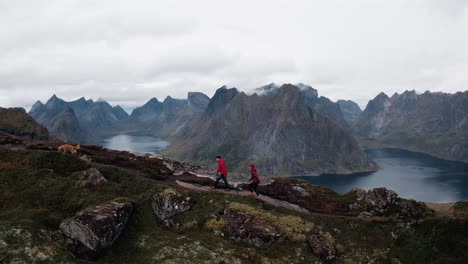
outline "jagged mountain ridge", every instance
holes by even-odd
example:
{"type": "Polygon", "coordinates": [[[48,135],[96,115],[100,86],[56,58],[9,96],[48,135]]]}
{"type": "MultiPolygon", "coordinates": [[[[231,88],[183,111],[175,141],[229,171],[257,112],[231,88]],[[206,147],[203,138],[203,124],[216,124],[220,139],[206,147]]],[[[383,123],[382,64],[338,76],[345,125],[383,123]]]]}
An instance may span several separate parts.
{"type": "Polygon", "coordinates": [[[99,136],[100,132],[111,128],[114,123],[120,120],[127,118],[128,114],[119,106],[113,107],[105,101],[99,101],[87,100],[83,97],[75,101],[67,102],[54,95],[44,104],[38,101],[33,105],[29,113],[34,119],[48,128],[51,133],[62,139],[67,141],[84,142],[92,142],[99,136]]]}
{"type": "Polygon", "coordinates": [[[247,167],[249,162],[255,162],[264,169],[264,175],[311,175],[327,173],[339,173],[357,171],[374,170],[378,167],[359,147],[352,137],[344,130],[308,105],[306,95],[296,86],[288,84],[280,87],[277,92],[260,96],[256,94],[249,96],[233,88],[220,87],[212,98],[205,113],[198,119],[191,122],[181,135],[182,139],[164,153],[177,158],[207,163],[211,162],[214,156],[221,154],[227,158],[235,171],[247,167]]]}
{"type": "Polygon", "coordinates": [[[426,92],[418,95],[415,91],[406,91],[401,94],[395,93],[392,97],[388,97],[385,93],[381,93],[370,101],[354,126],[354,130],[364,142],[363,144],[401,148],[423,152],[448,159],[468,162],[468,91],[458,92],[454,94],[426,92]]]}
{"type": "MultiPolygon", "coordinates": [[[[344,117],[344,113],[340,107],[340,104],[333,102],[329,99],[322,96],[318,97],[318,91],[312,87],[303,83],[299,83],[294,86],[298,87],[302,94],[306,105],[312,108],[321,114],[329,118],[334,122],[341,127],[345,129],[350,129],[350,125],[344,117]]],[[[273,95],[279,91],[280,86],[274,83],[271,83],[260,87],[255,89],[254,88],[254,92],[262,96],[265,95],[273,95]]]]}
{"type": "Polygon", "coordinates": [[[123,128],[130,126],[135,130],[158,136],[161,136],[174,138],[176,134],[184,128],[189,121],[199,116],[204,112],[208,105],[210,98],[203,93],[195,92],[189,92],[187,98],[188,99],[175,99],[169,96],[165,98],[164,102],[159,102],[157,98],[152,98],[142,106],[134,109],[129,118],[120,122],[120,127],[123,128]]]}

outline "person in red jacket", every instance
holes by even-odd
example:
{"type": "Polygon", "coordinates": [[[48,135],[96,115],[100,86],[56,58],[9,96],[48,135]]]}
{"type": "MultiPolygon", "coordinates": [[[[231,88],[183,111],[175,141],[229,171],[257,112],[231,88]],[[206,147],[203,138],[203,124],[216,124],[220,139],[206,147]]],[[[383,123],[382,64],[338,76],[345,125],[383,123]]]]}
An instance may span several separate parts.
{"type": "Polygon", "coordinates": [[[250,180],[249,178],[250,185],[249,183],[249,188],[252,194],[253,194],[254,191],[257,197],[260,195],[257,189],[260,182],[259,176],[256,169],[254,163],[250,164],[251,176],[250,180]]]}
{"type": "Polygon", "coordinates": [[[217,188],[217,185],[222,178],[225,184],[225,189],[227,190],[229,187],[227,180],[227,173],[228,175],[227,167],[225,163],[224,159],[221,158],[221,156],[217,156],[216,159],[218,163],[217,177],[216,180],[214,187],[217,188]]]}

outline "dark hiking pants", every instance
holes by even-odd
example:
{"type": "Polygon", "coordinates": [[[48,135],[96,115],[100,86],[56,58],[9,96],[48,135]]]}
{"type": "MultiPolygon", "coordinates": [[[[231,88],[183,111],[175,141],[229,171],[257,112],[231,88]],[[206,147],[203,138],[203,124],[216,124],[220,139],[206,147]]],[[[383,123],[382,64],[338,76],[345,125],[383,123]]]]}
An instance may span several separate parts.
{"type": "Polygon", "coordinates": [[[253,182],[249,184],[249,188],[250,192],[255,192],[258,197],[259,195],[259,193],[257,189],[258,187],[258,183],[253,182]]]}
{"type": "Polygon", "coordinates": [[[223,179],[223,180],[225,184],[225,189],[228,189],[229,187],[226,176],[225,176],[222,174],[218,174],[214,187],[217,188],[218,184],[221,179],[223,179]]]}

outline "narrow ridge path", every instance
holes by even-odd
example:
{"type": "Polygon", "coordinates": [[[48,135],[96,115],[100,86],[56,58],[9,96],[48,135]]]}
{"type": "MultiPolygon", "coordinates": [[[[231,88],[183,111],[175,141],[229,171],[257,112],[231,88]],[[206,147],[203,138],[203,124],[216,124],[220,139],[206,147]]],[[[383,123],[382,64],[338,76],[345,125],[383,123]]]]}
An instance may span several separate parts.
{"type": "MultiPolygon", "coordinates": [[[[214,192],[234,195],[247,197],[251,195],[250,191],[231,190],[227,191],[222,189],[214,189],[210,186],[204,186],[187,183],[176,179],[176,183],[180,186],[191,190],[209,192],[214,192]]],[[[264,195],[260,195],[257,199],[268,204],[278,207],[291,210],[305,214],[312,215],[310,211],[296,204],[291,203],[284,201],[272,198],[264,195]]]]}

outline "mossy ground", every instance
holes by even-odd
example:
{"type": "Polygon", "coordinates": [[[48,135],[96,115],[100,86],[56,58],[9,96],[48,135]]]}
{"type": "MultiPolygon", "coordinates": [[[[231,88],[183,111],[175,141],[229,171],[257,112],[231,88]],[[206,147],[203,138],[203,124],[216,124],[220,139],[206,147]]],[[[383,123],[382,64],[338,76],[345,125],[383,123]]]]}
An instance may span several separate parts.
{"type": "Polygon", "coordinates": [[[9,263],[15,260],[27,263],[84,263],[73,258],[64,247],[64,241],[58,230],[60,223],[86,207],[120,197],[128,197],[135,202],[135,210],[126,229],[108,253],[99,259],[98,263],[310,263],[317,261],[304,241],[291,239],[265,248],[256,248],[224,238],[220,232],[216,232],[206,226],[216,213],[229,205],[276,220],[288,227],[298,219],[309,225],[329,233],[336,242],[338,249],[338,256],[334,263],[364,263],[372,261],[376,263],[395,263],[397,259],[403,263],[466,263],[468,254],[468,224],[466,219],[434,218],[425,220],[406,222],[391,220],[370,221],[351,217],[327,217],[307,216],[262,204],[254,199],[224,194],[176,190],[182,194],[191,196],[197,202],[193,209],[176,217],[176,221],[183,223],[186,228],[180,233],[165,228],[158,221],[151,210],[151,198],[154,193],[163,191],[169,187],[167,182],[136,176],[128,171],[110,164],[88,164],[71,155],[37,150],[11,151],[0,148],[0,263],[9,263]],[[96,167],[109,181],[105,184],[94,188],[82,188],[77,185],[80,176],[75,172],[91,167],[96,167]]]}

